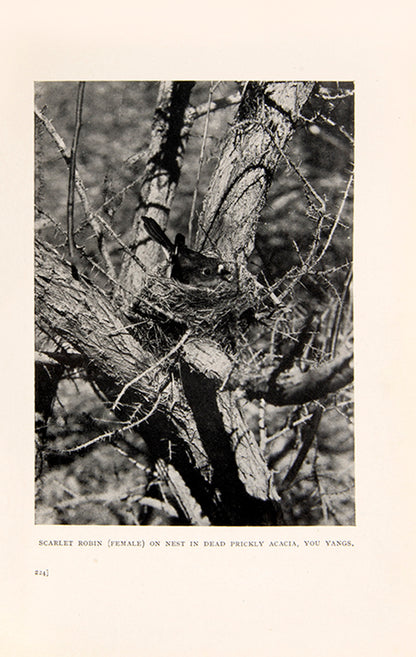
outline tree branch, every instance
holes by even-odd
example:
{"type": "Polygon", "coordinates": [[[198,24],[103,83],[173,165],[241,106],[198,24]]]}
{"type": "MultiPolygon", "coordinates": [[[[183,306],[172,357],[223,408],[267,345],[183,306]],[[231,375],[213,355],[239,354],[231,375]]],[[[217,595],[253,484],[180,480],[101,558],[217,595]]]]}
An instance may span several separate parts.
{"type": "MultiPolygon", "coordinates": [[[[147,161],[140,189],[140,203],[135,215],[132,229],[129,236],[129,242],[135,246],[135,255],[147,265],[150,271],[159,264],[162,252],[159,245],[149,239],[143,227],[141,218],[144,213],[155,220],[165,229],[181,171],[184,149],[193,121],[186,121],[186,112],[194,82],[161,82],[159,90],[159,94],[153,120],[152,133],[147,157],[147,161]]],[[[138,269],[129,257],[125,257],[119,278],[125,287],[137,293],[143,284],[143,272],[138,269]]]]}
{"type": "MultiPolygon", "coordinates": [[[[129,421],[132,429],[140,425],[140,432],[155,459],[161,459],[177,471],[185,483],[184,493],[189,489],[206,516],[215,524],[270,524],[270,502],[268,498],[268,477],[266,465],[260,455],[254,440],[244,428],[232,436],[232,449],[240,453],[242,462],[247,461],[244,467],[238,466],[241,480],[231,489],[223,472],[215,474],[218,465],[206,451],[207,445],[200,440],[198,424],[179,388],[171,377],[165,362],[161,365],[126,330],[111,303],[97,288],[83,280],[77,281],[72,278],[69,267],[53,249],[36,241],[36,312],[40,328],[61,337],[84,356],[86,371],[111,403],[123,392],[123,399],[119,401],[116,411],[118,418],[129,421]],[[246,503],[237,511],[232,511],[243,498],[246,503]],[[172,407],[171,398],[177,400],[172,407]],[[255,477],[251,471],[256,468],[255,477]]],[[[229,420],[223,434],[229,439],[233,431],[229,420]]],[[[189,500],[179,499],[180,508],[188,508],[192,504],[189,500]]]]}
{"type": "Polygon", "coordinates": [[[243,263],[253,250],[256,227],[259,215],[266,201],[266,194],[282,150],[293,132],[294,123],[297,119],[301,108],[307,100],[313,88],[312,83],[258,83],[250,82],[246,84],[234,124],[225,141],[219,163],[210,183],[196,237],[196,248],[200,250],[208,246],[215,245],[223,259],[243,263]],[[269,134],[275,134],[279,148],[269,134]]]}
{"type": "Polygon", "coordinates": [[[217,388],[228,390],[242,389],[250,400],[264,398],[267,403],[278,406],[301,404],[320,399],[330,393],[338,391],[353,381],[352,353],[342,355],[306,372],[293,368],[287,373],[281,372],[280,368],[274,368],[271,372],[269,367],[262,372],[234,364],[222,350],[211,341],[194,339],[187,342],[182,348],[183,352],[188,364],[215,382],[217,388]]]}
{"type": "Polygon", "coordinates": [[[302,372],[293,369],[276,380],[276,370],[274,370],[268,379],[265,387],[265,380],[253,383],[248,380],[245,386],[246,393],[249,399],[264,398],[267,403],[277,406],[281,406],[297,404],[302,404],[325,397],[326,395],[337,391],[353,382],[352,353],[340,356],[306,372],[302,372]]]}
{"type": "Polygon", "coordinates": [[[72,267],[72,274],[77,280],[79,276],[77,269],[77,252],[74,237],[74,206],[75,186],[76,164],[76,157],[80,132],[82,125],[82,109],[85,86],[85,82],[79,82],[76,105],[76,121],[74,131],[70,157],[68,190],[67,207],[67,228],[69,253],[72,267]]]}

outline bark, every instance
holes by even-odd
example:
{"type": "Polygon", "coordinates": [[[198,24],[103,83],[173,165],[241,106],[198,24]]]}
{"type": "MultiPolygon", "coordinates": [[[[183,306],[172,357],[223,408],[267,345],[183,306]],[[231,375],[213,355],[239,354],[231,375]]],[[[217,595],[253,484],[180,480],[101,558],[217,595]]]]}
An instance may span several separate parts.
{"type": "MultiPolygon", "coordinates": [[[[306,372],[295,371],[289,372],[276,381],[273,372],[270,378],[264,396],[265,401],[271,404],[279,406],[287,405],[302,404],[324,397],[328,394],[337,391],[353,382],[352,353],[342,355],[306,372]]],[[[253,388],[247,395],[252,398],[258,396],[253,388]]]]}
{"type": "Polygon", "coordinates": [[[206,516],[212,524],[250,525],[255,524],[275,524],[280,520],[279,511],[274,502],[268,499],[268,472],[253,436],[248,431],[232,438],[221,408],[216,402],[214,389],[188,367],[185,377],[189,385],[185,387],[186,398],[170,375],[170,368],[140,346],[139,341],[130,335],[109,300],[87,280],[76,281],[72,278],[69,264],[64,262],[52,248],[36,242],[36,314],[39,327],[48,334],[52,332],[82,356],[85,369],[110,402],[114,402],[124,390],[116,409],[117,415],[124,420],[139,419],[154,411],[138,428],[155,460],[159,462],[159,472],[165,472],[173,496],[178,503],[184,520],[196,522],[195,504],[200,507],[199,522],[206,516]],[[218,453],[227,455],[226,468],[213,447],[219,448],[222,440],[224,444],[218,453]],[[215,426],[211,422],[210,413],[215,409],[215,426]],[[236,460],[247,464],[240,469],[236,464],[236,460]],[[160,460],[167,464],[164,470],[160,465],[160,460]],[[174,476],[171,470],[177,470],[178,476],[174,476]]]}
{"type": "Polygon", "coordinates": [[[268,403],[275,406],[280,406],[304,404],[322,398],[343,388],[353,382],[354,375],[352,363],[353,355],[349,353],[343,354],[320,365],[303,372],[298,369],[294,368],[277,376],[279,369],[269,367],[261,371],[234,364],[219,347],[210,341],[193,339],[184,345],[183,350],[187,362],[213,382],[217,388],[224,388],[229,391],[242,390],[248,399],[263,399],[268,403]]]}
{"type": "MultiPolygon", "coordinates": [[[[271,497],[270,475],[254,436],[247,426],[239,406],[240,392],[236,389],[246,386],[250,398],[262,398],[275,405],[299,403],[325,395],[352,381],[350,358],[331,362],[294,380],[292,371],[281,378],[275,370],[252,377],[238,369],[215,341],[192,337],[167,358],[165,353],[156,354],[138,328],[134,336],[125,328],[129,321],[113,303],[88,280],[75,281],[71,276],[69,267],[52,248],[36,243],[36,312],[40,328],[59,337],[82,357],[86,372],[113,405],[118,416],[127,421],[143,419],[138,429],[149,447],[159,475],[169,487],[181,520],[197,524],[238,525],[274,525],[283,523],[279,499],[271,497]]],[[[221,157],[208,191],[194,246],[199,250],[215,249],[222,258],[235,264],[243,287],[248,278],[244,267],[253,247],[257,221],[265,202],[270,181],[302,107],[307,100],[313,85],[308,83],[247,83],[234,124],[225,141],[221,157]]],[[[162,83],[139,205],[131,232],[131,249],[150,272],[157,264],[160,247],[143,236],[141,217],[145,212],[165,228],[180,172],[184,145],[190,129],[192,112],[186,112],[193,83],[162,83]]],[[[120,281],[136,300],[147,279],[133,259],[126,256],[122,266],[120,281]]],[[[243,306],[242,294],[235,303],[243,306]]],[[[181,325],[178,330],[180,337],[185,329],[181,325]]]]}
{"type": "MultiPolygon", "coordinates": [[[[144,213],[156,220],[163,229],[165,229],[178,182],[182,165],[184,149],[193,121],[186,119],[186,112],[194,82],[161,82],[156,110],[154,114],[151,139],[148,151],[146,167],[141,185],[139,201],[129,238],[131,247],[139,259],[152,271],[161,259],[161,247],[154,242],[150,242],[142,224],[141,218],[144,213]]],[[[126,257],[123,263],[120,279],[125,288],[137,294],[143,283],[143,272],[131,258],[126,257]]]]}
{"type": "Polygon", "coordinates": [[[203,216],[199,224],[196,239],[196,249],[214,247],[224,259],[244,264],[253,249],[257,220],[266,200],[267,191],[282,152],[292,134],[295,123],[302,107],[307,100],[313,88],[313,83],[247,83],[235,121],[225,140],[219,164],[213,176],[205,202],[203,216]]]}

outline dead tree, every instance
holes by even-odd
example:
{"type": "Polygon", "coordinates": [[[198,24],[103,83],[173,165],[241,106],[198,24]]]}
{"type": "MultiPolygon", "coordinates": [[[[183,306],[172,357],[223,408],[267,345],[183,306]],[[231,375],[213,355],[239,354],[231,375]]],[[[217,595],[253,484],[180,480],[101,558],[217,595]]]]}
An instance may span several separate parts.
{"type": "MultiPolygon", "coordinates": [[[[258,325],[264,325],[268,334],[288,324],[287,302],[293,299],[293,289],[315,273],[331,240],[330,230],[325,239],[320,234],[325,213],[315,219],[318,227],[307,258],[278,290],[252,275],[247,265],[254,248],[257,228],[278,163],[287,162],[286,147],[313,92],[314,83],[247,83],[241,86],[235,118],[226,135],[198,220],[190,229],[193,250],[216,255],[231,274],[213,287],[187,285],[166,275],[166,259],[159,244],[149,239],[141,219],[146,214],[166,229],[188,142],[198,109],[189,105],[193,82],[161,83],[145,167],[140,181],[138,203],[127,240],[121,240],[105,212],[93,210],[71,154],[43,112],[37,109],[37,121],[51,133],[73,173],[76,190],[83,204],[85,219],[92,226],[100,245],[103,275],[110,286],[100,286],[92,275],[87,253],[80,247],[76,278],[64,251],[43,240],[36,239],[36,317],[39,333],[55,341],[60,349],[41,349],[38,367],[44,374],[48,367],[55,372],[77,368],[95,388],[120,423],[120,429],[107,431],[100,436],[117,446],[123,439],[123,432],[137,432],[145,442],[156,474],[164,490],[164,495],[182,524],[245,525],[278,525],[287,522],[284,494],[296,475],[316,433],[322,413],[322,399],[352,383],[352,354],[348,344],[345,318],[350,277],[346,277],[343,290],[323,331],[323,306],[297,317],[298,327],[281,349],[246,348],[251,336],[259,340],[258,325]],[[303,438],[297,461],[280,486],[276,486],[262,446],[248,425],[244,409],[248,400],[262,400],[262,404],[297,407],[318,400],[302,426],[303,438]],[[106,245],[106,237],[119,242],[124,252],[119,275],[115,273],[106,245]],[[316,353],[314,365],[301,369],[298,362],[308,348],[316,353]]],[[[45,457],[55,452],[44,435],[39,440],[39,451],[45,457]]],[[[59,376],[52,383],[42,416],[45,423],[59,376]]],[[[342,214],[334,220],[334,232],[342,214]]]]}

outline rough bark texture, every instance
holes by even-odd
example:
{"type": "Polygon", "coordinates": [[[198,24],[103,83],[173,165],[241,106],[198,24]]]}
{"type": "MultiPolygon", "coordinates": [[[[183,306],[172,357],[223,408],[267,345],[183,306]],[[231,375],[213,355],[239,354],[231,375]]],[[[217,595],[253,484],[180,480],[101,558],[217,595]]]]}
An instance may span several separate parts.
{"type": "Polygon", "coordinates": [[[203,216],[199,224],[196,239],[196,249],[202,249],[214,246],[225,260],[236,261],[244,264],[253,249],[256,225],[260,213],[266,201],[266,194],[281,153],[293,131],[294,124],[302,107],[307,100],[313,87],[313,83],[247,83],[234,124],[229,132],[224,144],[219,164],[213,176],[205,202],[203,216]]]}
{"type": "Polygon", "coordinates": [[[52,248],[36,243],[36,312],[40,329],[58,336],[82,355],[85,369],[109,400],[113,403],[124,389],[123,395],[117,407],[117,413],[121,419],[132,418],[139,419],[149,413],[159,398],[155,412],[138,428],[155,459],[161,459],[179,472],[183,487],[176,484],[172,492],[188,521],[196,519],[186,511],[198,504],[201,510],[200,517],[206,515],[213,524],[275,524],[279,518],[278,508],[268,498],[268,472],[254,439],[248,431],[232,438],[215,399],[215,390],[210,382],[183,363],[186,396],[190,405],[170,377],[166,363],[159,365],[152,355],[140,347],[140,343],[130,335],[107,298],[89,282],[73,280],[69,267],[52,248]],[[238,451],[238,459],[243,465],[238,469],[233,451],[238,451]],[[204,394],[203,398],[198,398],[202,387],[204,394]],[[172,398],[176,400],[173,408],[171,402],[172,398]],[[227,457],[223,464],[222,455],[227,457]]]}
{"type": "MultiPolygon", "coordinates": [[[[149,271],[153,270],[160,260],[161,252],[160,246],[150,241],[140,219],[144,213],[156,220],[162,228],[166,227],[169,214],[179,178],[182,164],[184,148],[192,123],[186,121],[186,111],[194,82],[161,82],[156,110],[154,114],[151,139],[147,157],[147,163],[142,183],[138,208],[136,212],[130,237],[131,247],[139,258],[148,267],[149,271]]],[[[143,283],[143,272],[128,256],[124,261],[121,273],[121,283],[129,290],[138,293],[143,283]]]]}
{"type": "Polygon", "coordinates": [[[353,381],[352,353],[343,354],[305,372],[294,369],[277,376],[279,370],[270,367],[261,371],[244,367],[238,368],[213,342],[202,340],[191,340],[184,345],[183,350],[187,362],[216,384],[217,388],[224,386],[228,390],[243,389],[248,399],[263,399],[268,403],[275,406],[282,406],[308,403],[335,392],[348,385],[353,381]]]}
{"type": "MultiPolygon", "coordinates": [[[[115,411],[122,420],[143,420],[138,429],[148,446],[159,474],[168,486],[182,521],[197,524],[238,525],[274,525],[283,523],[279,499],[272,497],[268,470],[258,445],[240,410],[238,387],[245,386],[252,398],[262,398],[274,405],[302,403],[335,390],[353,380],[349,357],[332,361],[294,380],[289,373],[283,380],[272,371],[254,381],[233,363],[207,330],[204,337],[192,336],[167,358],[167,352],[157,346],[151,351],[144,327],[131,334],[125,326],[130,322],[105,295],[86,279],[74,281],[68,266],[51,247],[36,243],[36,311],[39,328],[47,334],[57,336],[80,355],[87,374],[115,407],[115,411]]],[[[205,201],[194,245],[199,250],[215,249],[223,259],[235,263],[241,281],[248,280],[245,263],[253,248],[258,217],[265,203],[268,186],[282,152],[293,131],[294,124],[313,87],[311,83],[247,83],[234,124],[227,137],[205,201]]],[[[192,122],[185,117],[193,83],[162,83],[155,115],[147,165],[142,185],[140,202],[131,232],[131,248],[151,272],[157,265],[160,247],[143,235],[141,217],[145,213],[165,227],[179,177],[184,145],[192,122]]],[[[145,291],[146,277],[134,261],[126,255],[119,282],[140,302],[137,290],[145,291]]],[[[188,324],[186,312],[177,325],[179,340],[188,324]]],[[[166,304],[162,296],[154,301],[162,311],[166,304]]],[[[175,325],[174,311],[170,311],[169,321],[175,325]]],[[[234,304],[243,306],[240,293],[234,304]]]]}

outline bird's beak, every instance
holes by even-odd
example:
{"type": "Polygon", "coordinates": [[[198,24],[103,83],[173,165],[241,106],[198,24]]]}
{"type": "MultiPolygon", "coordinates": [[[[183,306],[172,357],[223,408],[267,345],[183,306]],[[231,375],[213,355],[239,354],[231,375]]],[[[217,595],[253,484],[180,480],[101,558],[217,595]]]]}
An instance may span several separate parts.
{"type": "Polygon", "coordinates": [[[218,275],[219,275],[226,280],[229,281],[232,279],[232,273],[226,268],[224,264],[223,265],[222,263],[218,265],[217,270],[218,275]]]}

